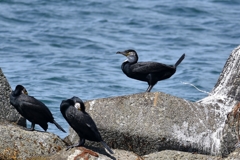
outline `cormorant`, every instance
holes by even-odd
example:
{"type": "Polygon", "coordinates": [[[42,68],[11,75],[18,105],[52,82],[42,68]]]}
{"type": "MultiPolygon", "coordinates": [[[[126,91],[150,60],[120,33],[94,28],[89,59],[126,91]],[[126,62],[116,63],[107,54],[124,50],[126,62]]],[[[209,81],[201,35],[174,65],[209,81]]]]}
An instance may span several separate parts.
{"type": "Polygon", "coordinates": [[[54,118],[48,107],[40,101],[31,96],[28,96],[27,90],[21,85],[17,85],[14,91],[11,92],[10,97],[10,102],[21,115],[29,121],[31,122],[31,127],[30,129],[26,128],[26,130],[33,131],[35,127],[35,124],[37,124],[41,126],[45,131],[48,129],[48,122],[53,123],[55,124],[57,128],[64,132],[66,132],[54,119],[54,118]]]}
{"type": "Polygon", "coordinates": [[[85,106],[83,102],[80,98],[74,96],[71,99],[63,100],[60,106],[60,110],[63,116],[69,124],[75,131],[78,135],[80,139],[79,140],[78,144],[73,145],[68,147],[67,149],[75,147],[83,146],[85,142],[85,139],[92,141],[99,142],[103,145],[103,147],[107,149],[112,155],[113,153],[113,152],[110,148],[103,140],[99,132],[95,123],[91,117],[85,110],[85,106]]]}
{"type": "Polygon", "coordinates": [[[136,51],[131,49],[121,52],[117,52],[117,54],[121,54],[127,57],[127,60],[123,62],[121,68],[122,70],[128,77],[142,81],[144,81],[148,82],[149,87],[147,88],[146,92],[150,92],[154,85],[157,84],[158,81],[166,79],[171,77],[176,71],[177,66],[181,63],[185,56],[185,54],[183,54],[175,64],[176,65],[168,65],[156,62],[138,62],[138,56],[136,51]]]}

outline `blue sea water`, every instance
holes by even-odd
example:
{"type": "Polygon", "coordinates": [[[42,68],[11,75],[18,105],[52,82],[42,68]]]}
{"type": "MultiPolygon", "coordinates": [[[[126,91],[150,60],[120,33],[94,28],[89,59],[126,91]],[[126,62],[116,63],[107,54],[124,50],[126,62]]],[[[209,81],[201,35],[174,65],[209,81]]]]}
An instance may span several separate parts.
{"type": "MultiPolygon", "coordinates": [[[[59,106],[62,100],[78,95],[83,101],[88,100],[144,92],[148,87],[146,83],[128,78],[121,72],[121,64],[126,58],[115,53],[129,48],[137,50],[139,57],[139,61],[156,61],[173,65],[184,52],[187,56],[179,66],[177,72],[170,79],[160,82],[152,88],[152,92],[161,91],[191,101],[196,101],[208,95],[200,92],[193,87],[182,83],[185,82],[193,84],[203,91],[211,92],[231,51],[240,44],[240,0],[207,0],[197,1],[185,0],[181,1],[167,0],[138,1],[132,0],[113,1],[109,0],[95,1],[91,0],[83,1],[65,0],[61,1],[47,0],[0,0],[0,65],[13,90],[18,83],[25,86],[29,94],[44,102],[49,107],[58,123],[68,131],[68,124],[63,118],[59,110],[59,106]]],[[[54,125],[50,124],[48,131],[63,137],[67,135],[58,130],[54,125]]]]}

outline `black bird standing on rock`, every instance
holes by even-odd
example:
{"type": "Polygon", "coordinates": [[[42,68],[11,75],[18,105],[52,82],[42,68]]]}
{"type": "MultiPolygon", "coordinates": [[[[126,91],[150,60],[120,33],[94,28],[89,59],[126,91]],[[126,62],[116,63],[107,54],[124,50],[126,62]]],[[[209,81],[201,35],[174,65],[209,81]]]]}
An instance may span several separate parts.
{"type": "Polygon", "coordinates": [[[14,91],[11,92],[10,97],[10,102],[21,115],[29,121],[31,122],[31,127],[30,129],[26,128],[26,130],[33,131],[35,127],[35,124],[39,124],[45,131],[48,129],[48,122],[53,123],[55,124],[57,128],[64,132],[66,132],[54,119],[54,118],[48,107],[40,101],[31,96],[28,96],[27,90],[21,85],[17,85],[14,91]]]}
{"type": "Polygon", "coordinates": [[[123,62],[121,67],[123,72],[129,77],[135,79],[148,82],[149,87],[147,88],[146,92],[150,92],[154,85],[158,83],[157,82],[171,77],[176,71],[177,66],[181,63],[185,56],[185,54],[183,54],[175,64],[176,65],[168,65],[156,62],[138,62],[138,56],[136,51],[134,50],[129,49],[122,52],[117,52],[117,54],[121,54],[127,57],[127,60],[123,62]]]}
{"type": "Polygon", "coordinates": [[[68,149],[71,148],[76,147],[83,146],[85,142],[85,139],[92,141],[99,142],[112,154],[113,154],[113,152],[110,148],[103,140],[97,128],[95,123],[91,117],[86,111],[85,113],[85,106],[81,99],[75,96],[70,99],[64,100],[63,100],[60,106],[60,110],[63,116],[72,128],[75,130],[79,137],[80,138],[78,144],[73,145],[68,147],[68,149]]]}

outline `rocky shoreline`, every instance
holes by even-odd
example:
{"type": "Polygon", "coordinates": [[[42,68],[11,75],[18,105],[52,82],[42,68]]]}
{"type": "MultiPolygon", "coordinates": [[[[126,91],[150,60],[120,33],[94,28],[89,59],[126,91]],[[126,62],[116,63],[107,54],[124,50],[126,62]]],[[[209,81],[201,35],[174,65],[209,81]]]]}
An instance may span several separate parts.
{"type": "Polygon", "coordinates": [[[85,101],[86,110],[92,117],[96,123],[103,138],[106,142],[113,150],[116,154],[110,155],[97,143],[86,141],[86,148],[76,148],[66,151],[66,145],[78,142],[78,137],[71,128],[70,133],[64,140],[52,133],[36,131],[31,132],[23,130],[21,126],[26,126],[26,120],[21,117],[9,103],[9,94],[11,90],[10,86],[0,68],[0,145],[0,160],[25,159],[46,160],[55,159],[105,159],[144,159],[148,160],[155,159],[174,159],[178,160],[189,159],[212,159],[216,160],[225,159],[239,159],[240,154],[240,150],[234,146],[238,143],[238,122],[239,112],[238,103],[240,100],[240,93],[238,88],[240,83],[239,77],[240,73],[239,63],[240,57],[240,45],[231,54],[225,65],[217,83],[209,96],[197,102],[190,102],[183,99],[159,92],[143,93],[85,101]],[[95,152],[89,153],[88,149],[95,152]]]}

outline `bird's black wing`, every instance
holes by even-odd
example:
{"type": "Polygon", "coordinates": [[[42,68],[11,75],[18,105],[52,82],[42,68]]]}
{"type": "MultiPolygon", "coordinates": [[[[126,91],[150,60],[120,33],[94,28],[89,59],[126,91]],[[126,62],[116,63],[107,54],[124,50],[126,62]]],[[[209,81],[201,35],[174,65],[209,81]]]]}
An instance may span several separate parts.
{"type": "Polygon", "coordinates": [[[95,123],[88,113],[84,113],[86,114],[86,120],[85,118],[86,121],[85,122],[89,128],[92,128],[90,129],[96,133],[100,133],[99,132],[95,123]]]}
{"type": "Polygon", "coordinates": [[[22,113],[25,118],[30,119],[34,118],[35,119],[44,117],[46,121],[47,120],[50,121],[53,119],[52,115],[50,111],[42,102],[38,100],[33,97],[29,96],[24,96],[26,97],[21,97],[20,102],[19,100],[20,104],[19,109],[20,109],[22,113]]]}
{"type": "Polygon", "coordinates": [[[81,119],[82,123],[83,123],[89,128],[93,131],[98,132],[97,129],[97,127],[95,123],[89,114],[85,112],[86,113],[81,113],[84,114],[84,118],[81,119]]]}
{"type": "Polygon", "coordinates": [[[75,117],[75,122],[70,125],[76,130],[74,131],[81,133],[87,139],[97,141],[101,141],[102,139],[100,134],[95,123],[89,114],[85,112],[83,113],[82,111],[76,110],[75,117]]]}
{"type": "Polygon", "coordinates": [[[173,67],[171,66],[156,62],[138,62],[138,63],[131,65],[131,69],[133,73],[139,73],[144,74],[148,73],[161,72],[166,70],[167,69],[173,69],[173,67]]]}

